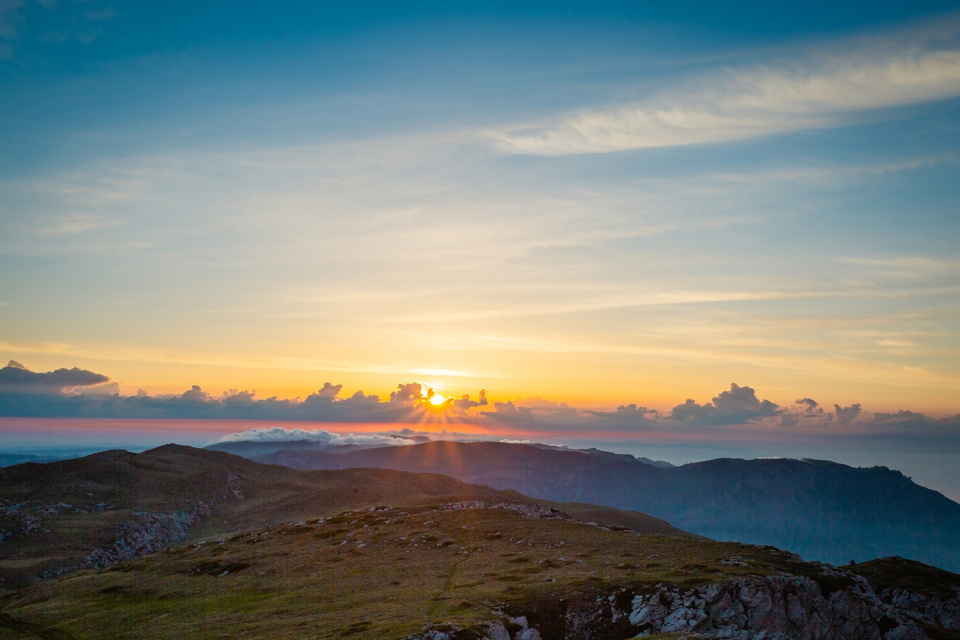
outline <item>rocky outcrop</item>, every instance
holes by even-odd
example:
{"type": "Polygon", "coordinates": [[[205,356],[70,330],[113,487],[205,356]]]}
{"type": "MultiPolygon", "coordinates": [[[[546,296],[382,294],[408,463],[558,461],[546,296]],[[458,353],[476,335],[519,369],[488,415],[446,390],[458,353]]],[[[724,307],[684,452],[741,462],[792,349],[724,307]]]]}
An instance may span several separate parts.
{"type": "Polygon", "coordinates": [[[127,521],[121,525],[118,537],[107,546],[94,549],[79,565],[84,568],[100,568],[129,559],[160,551],[172,544],[186,539],[190,527],[199,522],[202,518],[210,515],[210,507],[201,501],[196,508],[189,512],[178,510],[168,514],[160,513],[138,513],[137,519],[127,521]]]}
{"type": "Polygon", "coordinates": [[[913,620],[895,607],[884,603],[861,576],[839,573],[831,577],[837,582],[850,581],[845,588],[833,590],[809,577],[783,575],[755,577],[683,591],[662,586],[652,593],[634,596],[628,618],[641,635],[676,632],[695,633],[704,637],[744,640],[761,637],[768,639],[806,638],[832,640],[862,639],[867,640],[920,640],[926,636],[913,620]]]}
{"type": "Polygon", "coordinates": [[[947,599],[894,588],[878,595],[862,575],[827,565],[810,565],[819,569],[803,576],[786,574],[748,577],[686,589],[661,584],[644,593],[619,592],[605,597],[567,603],[559,621],[533,615],[541,626],[529,624],[526,616],[507,618],[500,609],[492,612],[496,618],[484,628],[469,628],[448,624],[427,627],[407,640],[597,640],[638,638],[665,633],[685,638],[712,638],[738,640],[920,640],[941,635],[927,635],[933,627],[950,630],[960,629],[960,589],[947,599]]]}
{"type": "Polygon", "coordinates": [[[13,539],[20,538],[50,531],[44,526],[43,518],[51,514],[56,514],[65,508],[73,509],[72,505],[61,503],[47,505],[39,501],[32,501],[16,503],[0,497],[0,543],[13,539]]]}
{"type": "MultiPolygon", "coordinates": [[[[123,561],[161,551],[171,545],[185,540],[191,527],[210,515],[214,506],[231,496],[239,500],[244,499],[244,495],[238,486],[238,478],[229,471],[225,473],[224,483],[212,497],[198,502],[187,510],[177,509],[167,513],[137,511],[119,526],[116,537],[104,544],[95,548],[83,558],[43,572],[38,578],[54,577],[75,569],[103,568],[123,561]]],[[[103,503],[97,503],[91,510],[111,508],[103,503]]]]}
{"type": "Polygon", "coordinates": [[[429,622],[420,633],[409,636],[404,640],[542,640],[540,633],[537,629],[531,627],[525,616],[510,617],[501,614],[499,619],[479,627],[465,627],[453,624],[434,625],[429,622]]]}
{"type": "Polygon", "coordinates": [[[953,598],[941,598],[925,594],[897,588],[884,589],[879,595],[882,600],[906,616],[925,624],[931,624],[947,629],[960,629],[960,588],[953,587],[953,598]]]}
{"type": "Polygon", "coordinates": [[[71,570],[91,568],[97,569],[106,567],[122,561],[158,552],[187,538],[189,528],[211,514],[211,506],[201,501],[195,508],[189,511],[176,510],[170,513],[158,513],[136,512],[134,518],[126,521],[120,525],[117,536],[107,544],[95,548],[83,559],[43,572],[39,577],[44,578],[54,577],[71,570]]]}
{"type": "Polygon", "coordinates": [[[554,508],[533,503],[529,504],[513,503],[504,503],[488,504],[482,501],[464,501],[462,502],[450,503],[443,506],[443,510],[471,510],[496,509],[512,511],[526,518],[543,519],[569,519],[570,516],[554,508]]]}

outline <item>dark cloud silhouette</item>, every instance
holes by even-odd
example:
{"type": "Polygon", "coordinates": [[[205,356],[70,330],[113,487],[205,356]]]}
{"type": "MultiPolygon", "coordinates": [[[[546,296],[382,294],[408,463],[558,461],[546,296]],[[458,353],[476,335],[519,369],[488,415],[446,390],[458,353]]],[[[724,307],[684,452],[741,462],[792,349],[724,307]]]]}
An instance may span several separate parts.
{"type": "Polygon", "coordinates": [[[211,400],[210,396],[201,390],[201,388],[197,385],[193,385],[190,390],[183,393],[180,397],[181,400],[186,403],[205,403],[211,400]]]}
{"type": "Polygon", "coordinates": [[[555,426],[574,425],[583,426],[583,416],[574,408],[570,407],[567,403],[548,400],[537,396],[514,401],[518,411],[529,414],[536,420],[555,426]]]}
{"type": "Polygon", "coordinates": [[[835,413],[837,419],[840,423],[847,424],[855,420],[861,414],[861,406],[859,403],[855,403],[848,407],[842,407],[837,404],[834,405],[835,413]]]}
{"type": "Polygon", "coordinates": [[[454,400],[452,405],[462,410],[466,410],[481,406],[487,406],[488,402],[485,389],[480,389],[478,400],[471,400],[470,396],[467,394],[462,395],[460,399],[454,400]]]}
{"type": "Polygon", "coordinates": [[[355,405],[358,405],[363,403],[374,404],[378,404],[380,401],[378,395],[365,395],[362,390],[359,390],[349,397],[349,401],[355,405]]]}
{"type": "Polygon", "coordinates": [[[497,422],[516,423],[520,422],[527,423],[533,422],[534,418],[533,408],[518,406],[511,400],[506,402],[494,402],[492,411],[483,411],[482,415],[497,422]]]}
{"type": "Polygon", "coordinates": [[[390,398],[390,403],[408,406],[412,406],[418,404],[423,397],[423,385],[417,382],[413,383],[402,384],[398,385],[397,391],[392,392],[390,398]]]}
{"type": "Polygon", "coordinates": [[[315,393],[311,394],[306,398],[305,402],[331,402],[335,400],[342,389],[342,384],[334,385],[328,382],[325,382],[322,388],[315,393]]]}
{"type": "Polygon", "coordinates": [[[741,387],[731,382],[731,390],[722,392],[713,399],[713,403],[719,413],[726,415],[734,415],[738,414],[749,415],[753,417],[764,417],[776,415],[779,406],[767,400],[760,401],[757,397],[753,388],[745,386],[741,387]]]}
{"type": "Polygon", "coordinates": [[[109,382],[109,377],[78,368],[68,369],[59,369],[51,372],[43,373],[32,372],[18,362],[11,360],[8,365],[0,369],[0,391],[14,391],[30,393],[47,393],[93,386],[109,382]]]}
{"type": "Polygon", "coordinates": [[[926,423],[931,421],[923,414],[907,410],[900,410],[895,413],[875,413],[873,421],[877,423],[926,423]]]}
{"type": "Polygon", "coordinates": [[[638,422],[653,422],[652,418],[656,418],[658,412],[632,403],[631,404],[618,406],[615,411],[608,412],[592,410],[585,411],[586,414],[591,415],[606,421],[635,423],[638,422]]]}
{"type": "Polygon", "coordinates": [[[779,416],[779,424],[783,427],[792,427],[796,426],[807,427],[823,426],[833,422],[833,414],[825,414],[824,410],[817,401],[807,397],[795,400],[793,405],[781,410],[779,416]]]}
{"type": "Polygon", "coordinates": [[[35,373],[18,363],[12,362],[0,371],[0,415],[30,417],[158,418],[294,420],[340,422],[389,422],[416,421],[423,410],[418,405],[422,387],[419,383],[401,384],[389,402],[383,402],[375,395],[365,395],[361,390],[346,399],[338,398],[343,386],[328,383],[302,401],[271,398],[258,399],[253,391],[232,390],[219,397],[213,397],[196,384],[181,394],[151,396],[141,390],[132,396],[121,396],[111,385],[107,376],[79,369],[62,369],[47,373],[35,373]]]}
{"type": "Polygon", "coordinates": [[[710,402],[701,405],[690,399],[672,409],[671,414],[676,421],[689,424],[703,424],[726,425],[739,424],[763,418],[778,416],[781,412],[778,405],[767,400],[758,400],[753,388],[746,386],[742,387],[732,382],[730,390],[722,392],[710,402]]]}

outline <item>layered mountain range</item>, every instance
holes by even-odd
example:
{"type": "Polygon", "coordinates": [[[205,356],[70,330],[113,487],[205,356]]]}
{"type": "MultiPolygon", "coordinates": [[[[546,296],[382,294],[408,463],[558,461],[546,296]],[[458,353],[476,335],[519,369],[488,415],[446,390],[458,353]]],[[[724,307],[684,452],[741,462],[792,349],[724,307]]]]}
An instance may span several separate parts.
{"type": "MultiPolygon", "coordinates": [[[[463,483],[448,476],[369,468],[305,471],[258,463],[225,453],[171,445],[140,454],[114,450],[71,461],[19,465],[0,470],[0,638],[76,640],[102,638],[384,638],[388,640],[624,640],[637,637],[686,638],[877,640],[951,639],[960,636],[960,575],[897,557],[841,567],[805,562],[795,554],[771,547],[708,540],[638,512],[580,503],[559,503],[526,497],[516,491],[463,483]]],[[[610,463],[629,459],[597,453],[562,452],[610,463]]],[[[465,450],[444,446],[418,450],[448,455],[465,450]]]]}
{"type": "Polygon", "coordinates": [[[827,461],[787,459],[720,459],[674,467],[650,464],[628,455],[521,444],[488,442],[432,442],[414,445],[384,447],[340,452],[281,450],[254,458],[258,461],[301,469],[385,468],[404,471],[437,473],[498,489],[512,489],[533,497],[557,501],[578,501],[647,513],[688,531],[715,539],[772,545],[796,552],[806,558],[839,564],[897,555],[954,571],[960,571],[960,505],[937,492],[918,485],[899,472],[883,467],[857,468],[827,461]]]}

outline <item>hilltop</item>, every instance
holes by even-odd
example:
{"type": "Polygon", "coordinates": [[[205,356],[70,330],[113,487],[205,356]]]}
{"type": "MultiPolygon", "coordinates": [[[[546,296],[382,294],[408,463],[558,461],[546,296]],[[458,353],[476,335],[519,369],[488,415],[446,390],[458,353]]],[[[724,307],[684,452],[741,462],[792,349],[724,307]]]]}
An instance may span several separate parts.
{"type": "MultiPolygon", "coordinates": [[[[28,463],[0,469],[0,588],[27,584],[38,576],[49,577],[77,568],[101,567],[156,551],[189,538],[232,535],[238,532],[359,508],[385,504],[415,506],[420,504],[462,500],[532,504],[533,500],[514,492],[467,484],[444,475],[417,474],[381,469],[355,469],[340,471],[300,471],[280,466],[260,464],[231,454],[176,445],[169,445],[138,454],[116,450],[71,460],[42,464],[28,463]]],[[[661,521],[638,513],[573,504],[566,507],[570,514],[582,513],[591,520],[661,534],[692,536],[661,521]]]]}

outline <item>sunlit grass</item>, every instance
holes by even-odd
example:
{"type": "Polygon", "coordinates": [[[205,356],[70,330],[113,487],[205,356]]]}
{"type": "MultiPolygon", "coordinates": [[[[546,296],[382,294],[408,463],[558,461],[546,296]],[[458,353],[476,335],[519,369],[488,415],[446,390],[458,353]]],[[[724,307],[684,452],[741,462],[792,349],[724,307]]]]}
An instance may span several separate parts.
{"type": "Polygon", "coordinates": [[[766,573],[784,562],[777,552],[749,546],[613,530],[562,519],[529,519],[501,509],[455,511],[419,508],[348,512],[323,520],[252,532],[168,551],[98,571],[86,571],[4,596],[0,603],[4,612],[64,631],[76,638],[278,638],[405,637],[429,623],[453,622],[466,627],[482,625],[495,617],[494,610],[535,609],[546,601],[645,590],[660,582],[683,586],[706,583],[748,573],[766,573]],[[748,567],[723,565],[720,561],[734,555],[748,560],[748,567]]]}

